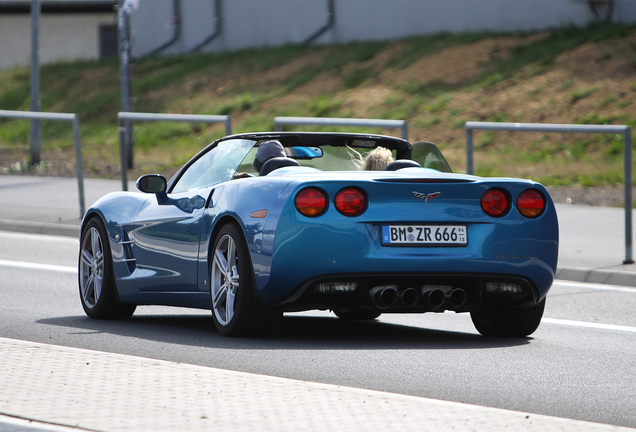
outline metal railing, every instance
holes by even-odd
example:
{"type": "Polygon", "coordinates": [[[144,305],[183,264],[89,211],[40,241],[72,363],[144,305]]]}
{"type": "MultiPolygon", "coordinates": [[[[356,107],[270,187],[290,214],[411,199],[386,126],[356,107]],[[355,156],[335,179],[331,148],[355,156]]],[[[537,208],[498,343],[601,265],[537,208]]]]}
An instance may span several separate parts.
{"type": "Polygon", "coordinates": [[[230,115],[207,115],[173,114],[145,113],[119,112],[117,116],[118,121],[120,144],[121,171],[122,179],[122,190],[126,191],[128,182],[127,177],[127,159],[128,149],[125,148],[125,132],[124,121],[162,121],[185,122],[225,123],[225,135],[231,135],[232,131],[230,115]]]}
{"type": "Polygon", "coordinates": [[[473,145],[473,130],[514,131],[539,132],[578,133],[605,133],[622,134],[624,139],[624,199],[625,221],[625,257],[624,264],[634,264],[633,255],[632,224],[632,147],[631,126],[625,125],[585,125],[561,124],[515,123],[481,122],[469,121],[465,123],[466,138],[467,165],[466,170],[468,174],[474,174],[473,145]]]}
{"type": "Polygon", "coordinates": [[[355,118],[335,118],[313,117],[275,117],[275,131],[283,131],[283,126],[288,125],[315,125],[320,126],[324,125],[335,126],[353,126],[368,127],[391,128],[397,128],[401,129],[401,135],[403,139],[408,140],[408,124],[406,120],[367,119],[355,118]]]}
{"type": "Polygon", "coordinates": [[[83,174],[82,155],[81,151],[80,128],[79,118],[77,114],[65,113],[32,112],[20,111],[0,110],[0,117],[19,119],[63,121],[70,121],[73,125],[75,148],[76,166],[79,198],[80,218],[84,217],[85,209],[84,181],[83,174]]]}

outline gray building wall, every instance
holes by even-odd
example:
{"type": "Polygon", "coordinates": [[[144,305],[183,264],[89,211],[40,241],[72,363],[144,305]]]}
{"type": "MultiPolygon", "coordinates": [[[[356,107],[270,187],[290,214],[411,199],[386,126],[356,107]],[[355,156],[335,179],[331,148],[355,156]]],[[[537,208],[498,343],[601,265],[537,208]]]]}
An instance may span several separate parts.
{"type": "MultiPolygon", "coordinates": [[[[333,0],[335,15],[334,25],[314,42],[323,43],[390,39],[441,32],[534,30],[570,24],[584,25],[596,18],[586,0],[333,0]]],[[[304,42],[328,21],[329,0],[222,0],[221,34],[202,49],[207,52],[304,42]]],[[[131,13],[131,24],[134,31],[133,56],[141,56],[152,52],[172,39],[177,26],[173,18],[174,0],[139,0],[139,8],[131,13]]],[[[178,0],[180,7],[180,34],[176,42],[161,52],[169,54],[189,52],[215,30],[215,0],[178,0]]],[[[613,21],[631,23],[636,21],[636,0],[615,0],[613,21]]]]}
{"type": "MultiPolygon", "coordinates": [[[[44,64],[62,60],[92,59],[99,58],[100,48],[99,31],[100,25],[116,24],[114,13],[83,13],[81,14],[42,14],[40,18],[40,62],[44,64]]],[[[0,69],[5,69],[21,66],[29,66],[31,59],[31,19],[29,14],[1,14],[0,19],[0,69]]]]}
{"type": "MultiPolygon", "coordinates": [[[[587,0],[139,0],[139,7],[131,13],[132,56],[145,56],[173,41],[171,45],[161,50],[162,54],[188,53],[202,43],[220,27],[220,32],[214,40],[202,47],[204,53],[304,42],[328,22],[329,4],[333,5],[334,25],[312,43],[325,43],[391,39],[439,32],[535,30],[573,23],[583,25],[595,19],[587,0]],[[220,16],[216,15],[218,4],[222,7],[220,16]]],[[[45,63],[61,60],[90,59],[99,57],[99,26],[117,23],[115,11],[106,13],[43,13],[41,17],[40,60],[45,63]]],[[[0,68],[27,66],[30,61],[30,17],[27,10],[20,14],[3,12],[0,7],[0,68]]],[[[613,22],[636,23],[636,0],[614,0],[613,22]]],[[[80,4],[90,8],[98,5],[111,10],[115,0],[42,0],[43,4],[57,7],[80,4]]],[[[31,0],[0,0],[0,6],[22,4],[29,5],[31,0]]]]}

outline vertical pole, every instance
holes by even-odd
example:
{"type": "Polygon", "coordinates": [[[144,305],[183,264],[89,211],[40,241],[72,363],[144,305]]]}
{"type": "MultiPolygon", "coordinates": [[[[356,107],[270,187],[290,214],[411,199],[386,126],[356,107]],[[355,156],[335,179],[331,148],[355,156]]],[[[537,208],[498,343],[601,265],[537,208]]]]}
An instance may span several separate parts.
{"type": "Polygon", "coordinates": [[[625,218],[625,248],[626,248],[624,264],[633,264],[634,262],[633,258],[632,223],[632,150],[631,127],[627,127],[624,133],[624,184],[625,194],[624,198],[625,218]]]}
{"type": "MultiPolygon", "coordinates": [[[[39,31],[40,9],[40,0],[31,0],[31,81],[30,110],[33,112],[40,112],[41,106],[39,92],[40,83],[39,70],[39,31]]],[[[31,119],[30,124],[30,153],[32,165],[39,164],[41,160],[41,152],[40,121],[36,119],[31,119]]]]}
{"type": "Polygon", "coordinates": [[[405,120],[403,124],[401,127],[401,131],[402,137],[403,139],[408,141],[408,124],[405,120]]]}
{"type": "MultiPolygon", "coordinates": [[[[121,112],[131,112],[131,93],[130,70],[129,66],[130,60],[130,47],[129,36],[128,13],[122,2],[118,10],[118,31],[120,67],[121,108],[121,112]]],[[[130,122],[126,120],[124,123],[125,130],[124,137],[124,147],[127,158],[127,168],[133,168],[133,153],[132,134],[130,122]]]]}
{"type": "Polygon", "coordinates": [[[225,131],[228,136],[232,134],[231,118],[228,116],[225,122],[225,131]]]}
{"type": "Polygon", "coordinates": [[[73,124],[75,147],[76,164],[78,187],[79,198],[80,214],[80,218],[83,218],[85,211],[84,181],[83,174],[83,166],[81,148],[80,130],[80,126],[79,119],[77,114],[75,114],[72,122],[73,124]]]}
{"type": "Polygon", "coordinates": [[[122,120],[118,115],[118,126],[120,145],[121,174],[122,182],[122,191],[127,191],[127,170],[126,157],[125,134],[125,128],[124,126],[125,120],[122,120]]]}
{"type": "Polygon", "coordinates": [[[473,147],[473,133],[472,128],[466,125],[466,155],[467,159],[466,170],[467,174],[472,175],[474,174],[473,147]]]}

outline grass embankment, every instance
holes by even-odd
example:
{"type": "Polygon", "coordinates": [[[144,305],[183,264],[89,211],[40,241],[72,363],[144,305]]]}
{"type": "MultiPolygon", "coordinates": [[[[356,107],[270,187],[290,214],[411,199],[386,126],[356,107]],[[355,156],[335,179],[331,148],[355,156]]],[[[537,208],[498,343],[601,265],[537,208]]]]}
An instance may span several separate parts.
{"type": "MultiPolygon", "coordinates": [[[[209,55],[194,55],[137,59],[133,66],[134,111],[231,115],[234,132],[272,130],[275,115],[408,119],[411,141],[425,140],[436,142],[457,172],[465,169],[465,120],[557,123],[636,124],[636,27],[593,25],[584,28],[570,27],[537,33],[436,35],[386,42],[372,42],[320,47],[288,46],[209,55]]],[[[550,185],[609,185],[622,183],[622,136],[604,135],[475,132],[475,163],[477,175],[528,177],[550,185]]],[[[41,67],[42,111],[79,113],[81,126],[85,175],[114,178],[119,175],[119,145],[115,118],[120,106],[118,64],[115,60],[63,63],[41,67]]],[[[176,123],[140,123],[135,125],[135,169],[131,177],[147,172],[171,174],[203,146],[224,134],[223,125],[176,123]]],[[[73,133],[68,123],[42,122],[42,164],[34,171],[51,175],[74,175],[73,133]]],[[[0,171],[23,172],[29,167],[29,121],[0,120],[0,171]]],[[[0,71],[0,109],[29,110],[29,68],[0,71]]],[[[365,132],[399,134],[397,130],[371,130],[365,132]]]]}

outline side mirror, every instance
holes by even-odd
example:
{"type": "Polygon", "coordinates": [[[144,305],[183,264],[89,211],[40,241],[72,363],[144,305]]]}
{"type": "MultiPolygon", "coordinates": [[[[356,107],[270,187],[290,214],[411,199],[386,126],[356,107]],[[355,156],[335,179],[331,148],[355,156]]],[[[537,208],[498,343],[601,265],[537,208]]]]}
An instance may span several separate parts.
{"type": "Polygon", "coordinates": [[[159,204],[161,204],[166,201],[167,197],[166,191],[167,189],[167,181],[165,177],[161,175],[157,174],[150,174],[142,176],[138,179],[136,185],[138,189],[142,192],[147,193],[153,193],[157,195],[157,200],[159,204]]]}
{"type": "Polygon", "coordinates": [[[138,179],[136,185],[139,190],[145,193],[159,193],[166,192],[167,186],[167,182],[166,178],[161,175],[155,174],[151,174],[142,176],[138,179]]]}

